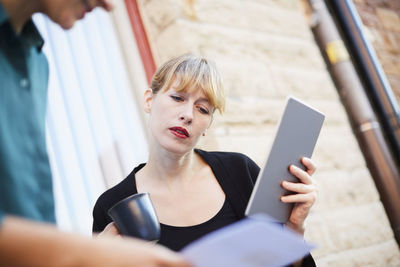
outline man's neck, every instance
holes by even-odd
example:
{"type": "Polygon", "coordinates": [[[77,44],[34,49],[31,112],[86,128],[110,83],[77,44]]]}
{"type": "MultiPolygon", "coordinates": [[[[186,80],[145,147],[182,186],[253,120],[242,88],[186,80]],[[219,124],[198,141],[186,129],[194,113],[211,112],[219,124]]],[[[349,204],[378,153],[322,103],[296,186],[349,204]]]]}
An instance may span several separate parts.
{"type": "Polygon", "coordinates": [[[7,13],[9,17],[14,30],[17,34],[21,33],[23,27],[27,21],[31,18],[33,14],[40,11],[40,4],[38,0],[0,0],[0,1],[7,13]]]}

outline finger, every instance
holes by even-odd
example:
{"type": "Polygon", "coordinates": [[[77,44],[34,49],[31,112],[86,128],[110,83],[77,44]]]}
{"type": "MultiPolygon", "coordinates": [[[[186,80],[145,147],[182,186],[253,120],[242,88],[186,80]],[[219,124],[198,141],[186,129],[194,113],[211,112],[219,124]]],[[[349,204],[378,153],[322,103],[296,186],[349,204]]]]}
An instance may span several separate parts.
{"type": "Polygon", "coordinates": [[[283,181],[282,183],[282,187],[287,190],[290,191],[297,193],[309,193],[316,190],[314,184],[294,183],[286,181],[283,181]]]}
{"type": "Polygon", "coordinates": [[[305,194],[295,194],[291,195],[281,196],[281,201],[285,203],[309,203],[310,206],[315,202],[317,197],[317,193],[315,191],[305,194]]]}
{"type": "Polygon", "coordinates": [[[137,238],[131,237],[127,237],[124,241],[129,242],[130,249],[135,253],[142,256],[135,260],[143,259],[142,264],[135,262],[134,266],[152,266],[175,267],[192,267],[193,265],[186,259],[182,255],[167,248],[161,245],[152,243],[146,242],[137,238]]]}
{"type": "Polygon", "coordinates": [[[316,167],[314,163],[311,159],[306,157],[302,157],[301,160],[301,162],[306,168],[307,173],[310,175],[314,174],[316,170],[316,167]]]}
{"type": "Polygon", "coordinates": [[[172,251],[164,247],[160,246],[157,245],[157,246],[153,248],[157,248],[158,252],[158,258],[160,266],[163,266],[168,267],[166,266],[175,267],[189,267],[193,266],[188,260],[184,258],[179,254],[172,251]]]}
{"type": "Polygon", "coordinates": [[[191,267],[195,266],[193,265],[188,261],[184,259],[178,258],[179,259],[171,260],[167,260],[169,261],[165,264],[169,264],[167,265],[162,265],[162,266],[179,267],[191,267]]]}
{"type": "Polygon", "coordinates": [[[110,222],[105,228],[104,230],[114,231],[118,232],[118,231],[114,222],[110,222]]]}
{"type": "Polygon", "coordinates": [[[302,183],[307,184],[312,184],[313,182],[311,176],[305,171],[294,165],[290,165],[290,166],[289,170],[291,174],[292,174],[299,179],[302,183]]]}
{"type": "Polygon", "coordinates": [[[188,260],[181,258],[181,256],[174,255],[170,255],[166,257],[164,256],[159,262],[159,266],[172,267],[191,267],[193,266],[188,260]]]}
{"type": "Polygon", "coordinates": [[[120,236],[120,234],[114,223],[115,222],[112,222],[108,224],[100,234],[99,232],[99,236],[120,236]]]}

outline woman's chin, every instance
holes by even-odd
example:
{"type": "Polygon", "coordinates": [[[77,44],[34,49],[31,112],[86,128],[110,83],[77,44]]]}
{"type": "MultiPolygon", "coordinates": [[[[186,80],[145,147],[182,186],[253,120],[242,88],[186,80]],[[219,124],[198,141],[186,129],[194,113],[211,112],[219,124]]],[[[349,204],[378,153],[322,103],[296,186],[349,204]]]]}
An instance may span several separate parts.
{"type": "Polygon", "coordinates": [[[194,148],[192,147],[185,146],[181,144],[177,145],[175,144],[171,144],[169,145],[163,146],[164,150],[165,150],[172,154],[179,155],[184,155],[191,151],[194,148]]]}

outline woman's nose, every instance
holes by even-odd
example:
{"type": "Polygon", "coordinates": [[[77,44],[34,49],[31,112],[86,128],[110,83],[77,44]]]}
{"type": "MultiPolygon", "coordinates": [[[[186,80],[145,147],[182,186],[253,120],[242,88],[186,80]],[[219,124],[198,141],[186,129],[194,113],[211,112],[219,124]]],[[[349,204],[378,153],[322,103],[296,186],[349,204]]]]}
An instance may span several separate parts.
{"type": "Polygon", "coordinates": [[[193,109],[190,105],[186,105],[184,109],[182,111],[179,117],[180,120],[187,124],[190,124],[192,122],[193,118],[193,109]]]}

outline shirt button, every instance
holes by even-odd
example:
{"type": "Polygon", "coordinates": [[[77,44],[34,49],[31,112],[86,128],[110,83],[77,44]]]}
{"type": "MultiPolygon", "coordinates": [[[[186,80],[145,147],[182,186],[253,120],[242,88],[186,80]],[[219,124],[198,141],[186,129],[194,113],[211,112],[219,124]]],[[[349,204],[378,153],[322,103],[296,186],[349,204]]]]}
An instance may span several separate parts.
{"type": "Polygon", "coordinates": [[[20,86],[24,88],[27,87],[28,87],[29,83],[28,79],[24,78],[23,77],[20,81],[20,86]]]}

